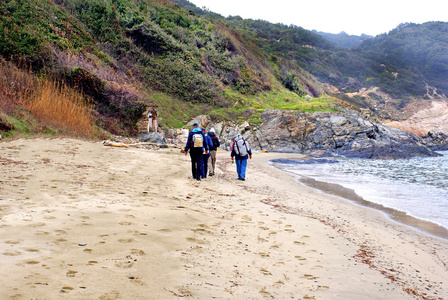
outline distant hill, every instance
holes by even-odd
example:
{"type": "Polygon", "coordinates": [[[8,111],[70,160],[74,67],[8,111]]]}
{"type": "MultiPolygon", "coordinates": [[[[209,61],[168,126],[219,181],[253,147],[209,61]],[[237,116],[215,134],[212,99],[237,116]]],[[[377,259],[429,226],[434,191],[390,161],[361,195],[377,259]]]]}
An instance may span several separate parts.
{"type": "Polygon", "coordinates": [[[349,35],[345,32],[341,32],[337,34],[322,32],[314,30],[313,31],[313,32],[320,35],[324,38],[332,43],[337,47],[350,49],[351,48],[358,46],[365,40],[374,37],[369,35],[363,34],[360,36],[353,35],[349,35]]]}

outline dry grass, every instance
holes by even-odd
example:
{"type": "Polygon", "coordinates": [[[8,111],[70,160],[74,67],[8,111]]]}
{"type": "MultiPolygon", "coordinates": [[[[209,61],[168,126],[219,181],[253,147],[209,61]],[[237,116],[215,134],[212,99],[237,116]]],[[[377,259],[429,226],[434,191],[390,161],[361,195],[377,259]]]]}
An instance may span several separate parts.
{"type": "Polygon", "coordinates": [[[51,127],[55,130],[75,137],[92,138],[96,132],[94,120],[89,108],[80,94],[69,88],[47,79],[39,80],[30,72],[19,69],[12,64],[0,58],[0,115],[16,116],[23,115],[23,111],[28,111],[31,116],[38,121],[39,124],[35,130],[37,134],[43,126],[51,127]]]}
{"type": "Polygon", "coordinates": [[[37,121],[41,124],[62,130],[72,136],[83,137],[92,137],[95,132],[94,120],[90,112],[81,95],[74,91],[74,90],[50,80],[43,80],[39,85],[38,91],[28,102],[27,108],[37,121]]]}

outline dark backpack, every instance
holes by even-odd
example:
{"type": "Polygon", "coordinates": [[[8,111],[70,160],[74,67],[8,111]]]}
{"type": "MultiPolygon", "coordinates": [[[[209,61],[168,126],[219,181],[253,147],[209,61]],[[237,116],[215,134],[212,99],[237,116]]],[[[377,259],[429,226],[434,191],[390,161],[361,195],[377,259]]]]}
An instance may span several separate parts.
{"type": "Polygon", "coordinates": [[[220,143],[217,137],[215,136],[212,137],[213,148],[216,149],[220,146],[220,143]]]}

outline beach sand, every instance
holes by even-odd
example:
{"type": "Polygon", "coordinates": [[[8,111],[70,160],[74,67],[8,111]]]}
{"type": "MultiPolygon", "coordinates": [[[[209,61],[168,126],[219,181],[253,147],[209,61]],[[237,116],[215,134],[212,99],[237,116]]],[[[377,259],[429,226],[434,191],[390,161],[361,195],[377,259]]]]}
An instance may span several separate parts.
{"type": "Polygon", "coordinates": [[[0,143],[0,299],[261,299],[448,299],[448,240],[431,236],[399,223],[389,220],[384,213],[302,185],[292,175],[276,169],[269,163],[269,159],[303,157],[295,154],[255,153],[248,165],[247,180],[243,182],[236,180],[235,166],[225,151],[218,152],[217,175],[198,182],[191,178],[190,159],[175,148],[152,150],[135,148],[107,147],[102,144],[72,139],[21,139],[0,143]]]}

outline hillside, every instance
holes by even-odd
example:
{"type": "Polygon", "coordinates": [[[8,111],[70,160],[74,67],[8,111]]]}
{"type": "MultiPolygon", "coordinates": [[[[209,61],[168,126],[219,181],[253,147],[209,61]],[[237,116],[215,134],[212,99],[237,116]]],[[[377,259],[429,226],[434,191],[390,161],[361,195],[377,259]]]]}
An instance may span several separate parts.
{"type": "MultiPolygon", "coordinates": [[[[27,90],[43,77],[52,78],[61,84],[77,91],[93,106],[97,126],[116,134],[136,134],[136,124],[150,104],[158,107],[164,126],[180,127],[197,114],[206,112],[218,118],[235,118],[242,116],[249,118],[256,113],[256,109],[285,107],[308,110],[332,109],[328,100],[304,101],[303,96],[310,94],[316,97],[324,93],[319,83],[314,77],[296,65],[290,67],[287,62],[269,55],[230,26],[221,22],[203,18],[168,1],[106,0],[72,0],[60,1],[33,0],[29,1],[4,1],[0,3],[0,54],[4,59],[1,65],[5,73],[17,65],[16,76],[26,76],[20,73],[29,69],[32,73],[26,75],[29,80],[21,90],[27,90]]],[[[5,127],[16,127],[8,116],[21,103],[24,96],[10,90],[11,82],[5,77],[1,90],[6,104],[2,105],[2,119],[5,127]]]]}
{"type": "Polygon", "coordinates": [[[349,49],[360,45],[364,40],[368,39],[373,38],[373,36],[362,34],[361,36],[351,35],[350,35],[345,32],[341,32],[337,34],[322,32],[314,30],[313,31],[313,32],[318,34],[335,45],[336,47],[345,48],[349,49]]]}
{"type": "MultiPolygon", "coordinates": [[[[423,24],[402,24],[388,33],[371,38],[365,36],[357,37],[356,46],[349,49],[341,48],[344,38],[351,37],[345,34],[334,35],[309,31],[295,25],[273,24],[260,20],[245,20],[237,16],[225,17],[195,8],[194,11],[207,17],[221,20],[238,29],[240,33],[257,44],[267,53],[296,63],[303,69],[315,76],[320,82],[330,85],[325,92],[367,110],[381,119],[403,119],[415,112],[414,107],[430,107],[432,99],[446,100],[446,81],[442,80],[448,76],[446,65],[446,53],[448,53],[448,22],[430,22],[423,24]]],[[[191,6],[187,0],[173,0],[183,6],[191,6]]]]}
{"type": "MultiPolygon", "coordinates": [[[[339,48],[318,34],[299,27],[234,17],[224,18],[218,14],[198,8],[185,0],[52,0],[5,0],[0,3],[0,130],[3,135],[27,132],[40,132],[51,134],[62,131],[72,135],[77,128],[77,118],[81,118],[96,128],[95,136],[105,130],[114,134],[134,135],[138,132],[137,124],[149,106],[158,107],[162,127],[182,127],[194,116],[205,113],[217,120],[246,120],[257,125],[261,113],[268,108],[289,109],[307,112],[333,110],[340,106],[369,110],[372,115],[379,118],[399,119],[405,116],[408,105],[432,99],[444,99],[446,72],[446,23],[401,26],[388,34],[366,40],[357,47],[350,49],[339,48]],[[65,115],[61,111],[67,104],[55,104],[52,99],[63,99],[69,103],[75,103],[76,114],[66,115],[55,122],[55,115],[65,115]],[[417,45],[435,45],[425,50],[426,58],[418,50],[417,45]],[[61,107],[50,113],[44,107],[61,107]],[[63,124],[66,120],[73,120],[71,125],[63,124]],[[404,57],[398,55],[399,51],[406,53],[404,57]],[[422,60],[412,60],[416,55],[422,60]]],[[[80,134],[93,130],[81,130],[80,134]]]]}

